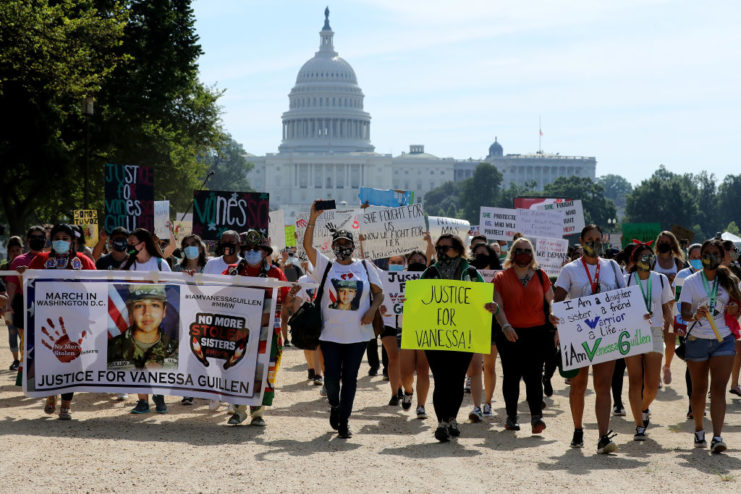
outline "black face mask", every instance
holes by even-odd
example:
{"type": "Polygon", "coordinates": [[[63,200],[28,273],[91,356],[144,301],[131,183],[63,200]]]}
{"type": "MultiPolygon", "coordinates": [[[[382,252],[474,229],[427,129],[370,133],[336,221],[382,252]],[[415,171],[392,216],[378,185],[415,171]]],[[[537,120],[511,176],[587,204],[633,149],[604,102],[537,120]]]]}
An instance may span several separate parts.
{"type": "Polygon", "coordinates": [[[720,265],[722,261],[719,257],[713,254],[704,254],[701,259],[703,266],[707,268],[712,270],[717,269],[720,265]]]}
{"type": "Polygon", "coordinates": [[[453,258],[450,257],[447,253],[450,249],[446,247],[447,248],[436,247],[436,252],[437,258],[439,262],[450,262],[453,258]]]}
{"type": "Polygon", "coordinates": [[[127,243],[127,251],[130,255],[134,255],[138,254],[138,251],[136,249],[136,245],[127,243]]]}
{"type": "Polygon", "coordinates": [[[228,256],[233,255],[236,251],[237,253],[237,244],[233,243],[222,243],[221,245],[221,249],[223,253],[224,256],[228,256]]]}
{"type": "Polygon", "coordinates": [[[423,271],[427,268],[426,264],[422,263],[409,263],[407,267],[407,271],[414,271],[419,272],[423,271]]]}
{"type": "Polygon", "coordinates": [[[667,253],[671,251],[671,245],[667,243],[664,242],[657,244],[657,249],[659,253],[667,253]]]}
{"type": "Polygon", "coordinates": [[[30,249],[34,251],[39,251],[43,249],[45,247],[46,243],[46,239],[38,238],[32,238],[28,241],[30,249]]]}
{"type": "Polygon", "coordinates": [[[118,252],[126,252],[129,247],[128,242],[124,239],[118,239],[120,240],[115,240],[111,242],[112,249],[118,252]]]}
{"type": "Polygon", "coordinates": [[[471,262],[472,265],[478,269],[482,269],[490,265],[490,257],[485,254],[477,254],[471,262]]]}

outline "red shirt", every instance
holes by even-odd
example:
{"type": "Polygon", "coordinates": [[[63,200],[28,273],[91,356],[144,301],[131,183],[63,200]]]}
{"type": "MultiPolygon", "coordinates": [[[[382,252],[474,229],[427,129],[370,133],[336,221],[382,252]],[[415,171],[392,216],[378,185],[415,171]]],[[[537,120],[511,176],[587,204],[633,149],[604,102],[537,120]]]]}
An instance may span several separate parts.
{"type": "MultiPolygon", "coordinates": [[[[23,266],[28,267],[31,262],[38,254],[28,252],[18,256],[11,262],[9,270],[17,270],[17,268],[23,266]]],[[[22,294],[22,284],[21,280],[19,276],[9,276],[5,278],[8,285],[12,284],[12,285],[16,286],[16,294],[22,294]]]]}
{"type": "MultiPolygon", "coordinates": [[[[251,266],[246,263],[242,263],[242,267],[237,274],[242,276],[257,277],[262,271],[262,266],[251,266]]],[[[281,269],[271,264],[267,272],[267,276],[271,278],[275,278],[281,281],[288,281],[281,269]]],[[[283,287],[278,289],[278,298],[277,303],[281,303],[289,293],[290,289],[289,287],[283,287]]],[[[239,267],[239,263],[229,265],[227,269],[222,274],[227,275],[232,274],[231,271],[239,267]]],[[[266,288],[267,298],[272,298],[272,290],[266,288]]]]}
{"type": "Polygon", "coordinates": [[[502,308],[509,323],[516,328],[527,328],[541,326],[546,323],[543,305],[544,293],[551,289],[551,282],[547,275],[541,270],[542,286],[538,279],[538,273],[533,274],[525,288],[512,267],[496,274],[492,282],[495,286],[495,290],[500,294],[503,302],[502,308]]]}
{"type": "MultiPolygon", "coordinates": [[[[46,264],[52,252],[44,252],[38,254],[31,262],[28,267],[30,269],[53,269],[47,267],[46,264]]],[[[80,269],[85,270],[96,270],[94,262],[87,256],[81,253],[76,253],[68,262],[68,267],[65,269],[75,269],[69,266],[71,262],[73,262],[74,258],[78,258],[81,263],[80,269]]]]}

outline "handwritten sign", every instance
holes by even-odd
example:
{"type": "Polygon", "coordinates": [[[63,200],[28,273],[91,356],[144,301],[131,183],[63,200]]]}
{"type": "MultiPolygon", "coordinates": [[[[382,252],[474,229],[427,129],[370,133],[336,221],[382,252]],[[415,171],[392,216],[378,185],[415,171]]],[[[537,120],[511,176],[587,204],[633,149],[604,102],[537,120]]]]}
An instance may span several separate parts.
{"type": "Polygon", "coordinates": [[[151,167],[136,165],[119,165],[110,163],[105,165],[105,207],[103,224],[106,232],[110,234],[113,229],[120,226],[132,231],[137,228],[144,228],[150,231],[154,229],[153,205],[154,199],[153,170],[151,167]]]}
{"type": "Polygon", "coordinates": [[[547,238],[560,238],[563,233],[563,226],[564,211],[553,211],[526,209],[517,209],[517,230],[528,238],[536,237],[547,238]]]}
{"type": "MultiPolygon", "coordinates": [[[[358,217],[360,210],[351,209],[349,210],[326,210],[317,218],[313,236],[313,246],[316,248],[330,259],[335,259],[331,244],[332,242],[332,230],[346,230],[352,232],[356,248],[353,257],[360,257],[358,249],[359,244],[358,239],[360,228],[358,217]]],[[[308,260],[305,250],[303,248],[303,240],[310,213],[300,213],[296,215],[297,251],[296,255],[302,260],[308,260]]]]}
{"type": "Polygon", "coordinates": [[[514,235],[517,231],[517,218],[518,220],[517,210],[504,208],[484,207],[480,207],[480,218],[479,227],[481,234],[486,236],[488,241],[500,240],[511,241],[514,235]]]}
{"type": "Polygon", "coordinates": [[[73,215],[74,225],[80,225],[83,231],[85,241],[85,245],[92,248],[98,243],[98,210],[74,210],[73,215]]]}
{"type": "Polygon", "coordinates": [[[454,218],[429,216],[428,219],[429,226],[428,227],[433,243],[443,234],[450,234],[458,236],[465,242],[470,228],[470,221],[454,218]]]}
{"type": "Polygon", "coordinates": [[[567,255],[568,247],[569,243],[567,239],[557,238],[536,238],[534,241],[536,253],[536,259],[540,267],[545,271],[548,276],[558,276],[560,272],[567,255]]]}
{"type": "Polygon", "coordinates": [[[567,300],[553,304],[553,312],[561,321],[558,328],[564,370],[570,370],[652,351],[652,335],[649,321],[644,318],[645,308],[640,289],[636,284],[630,287],[567,300]]]}
{"type": "Polygon", "coordinates": [[[585,225],[582,200],[570,200],[558,199],[554,200],[548,199],[545,202],[536,204],[530,208],[533,209],[548,211],[563,211],[564,215],[563,220],[563,230],[562,235],[572,235],[580,233],[585,225]]]}
{"type": "Polygon", "coordinates": [[[493,285],[489,283],[482,283],[446,280],[419,280],[406,282],[406,298],[402,312],[407,316],[403,319],[401,349],[429,349],[489,354],[491,347],[491,324],[492,314],[484,309],[484,303],[491,302],[493,295],[493,285]]]}
{"type": "Polygon", "coordinates": [[[419,279],[423,275],[421,271],[389,271],[383,273],[381,280],[383,285],[384,295],[384,300],[380,310],[384,320],[384,324],[391,327],[402,327],[403,319],[403,303],[405,292],[406,283],[410,281],[419,279]]]}
{"type": "Polygon", "coordinates": [[[367,259],[377,259],[406,254],[418,248],[419,242],[425,231],[425,220],[421,203],[394,208],[386,208],[364,211],[360,216],[360,232],[364,236],[363,251],[367,259]]]}
{"type": "Polygon", "coordinates": [[[214,191],[199,190],[194,192],[194,205],[193,232],[199,235],[203,240],[217,240],[225,230],[234,230],[241,233],[251,229],[258,229],[263,235],[268,236],[269,218],[269,195],[265,193],[214,191]]]}
{"type": "Polygon", "coordinates": [[[286,247],[296,247],[296,225],[287,225],[284,227],[285,235],[285,239],[286,247]]]}
{"type": "Polygon", "coordinates": [[[176,239],[180,240],[186,236],[192,234],[192,226],[193,218],[192,213],[176,213],[175,220],[173,226],[176,239]]]}
{"type": "Polygon", "coordinates": [[[169,212],[170,208],[170,203],[168,199],[163,201],[154,201],[154,233],[161,239],[168,239],[170,234],[170,228],[171,224],[169,212]]]}
{"type": "Polygon", "coordinates": [[[497,273],[501,271],[502,270],[477,270],[478,272],[486,283],[491,283],[497,273]]]}
{"type": "Polygon", "coordinates": [[[278,210],[269,212],[269,234],[268,234],[271,246],[278,250],[284,250],[286,246],[286,241],[284,219],[284,210],[278,210]]]}

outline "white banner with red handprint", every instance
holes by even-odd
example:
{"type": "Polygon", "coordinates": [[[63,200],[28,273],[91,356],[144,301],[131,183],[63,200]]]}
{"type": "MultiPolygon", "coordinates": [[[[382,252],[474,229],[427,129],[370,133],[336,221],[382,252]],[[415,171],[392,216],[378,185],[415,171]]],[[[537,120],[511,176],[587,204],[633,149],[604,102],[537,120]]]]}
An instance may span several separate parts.
{"type": "Polygon", "coordinates": [[[76,391],[165,394],[215,399],[237,404],[261,405],[268,369],[272,318],[267,316],[275,313],[275,298],[265,299],[266,289],[287,285],[272,279],[207,275],[190,276],[179,273],[160,273],[30,270],[24,273],[26,324],[24,363],[24,391],[31,397],[76,391]]]}

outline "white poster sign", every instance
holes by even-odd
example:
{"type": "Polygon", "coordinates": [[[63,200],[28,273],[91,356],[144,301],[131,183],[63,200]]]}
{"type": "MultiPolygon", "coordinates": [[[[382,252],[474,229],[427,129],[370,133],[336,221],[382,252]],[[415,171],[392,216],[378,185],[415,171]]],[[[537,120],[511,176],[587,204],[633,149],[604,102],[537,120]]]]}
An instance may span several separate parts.
{"type": "MultiPolygon", "coordinates": [[[[348,210],[326,210],[318,217],[314,228],[313,243],[314,247],[318,249],[331,260],[336,259],[331,247],[332,239],[332,230],[345,230],[350,231],[353,235],[356,248],[353,257],[360,258],[358,237],[360,230],[358,216],[362,210],[356,209],[348,210]]],[[[300,213],[296,215],[297,255],[301,260],[307,260],[306,253],[303,247],[303,240],[310,213],[300,213]]]]}
{"type": "Polygon", "coordinates": [[[558,276],[567,254],[569,243],[567,239],[559,238],[537,238],[532,240],[535,242],[536,259],[541,268],[546,272],[548,276],[558,276]]]}
{"type": "Polygon", "coordinates": [[[271,246],[278,251],[286,249],[285,225],[284,222],[284,210],[278,210],[269,212],[269,221],[268,234],[271,246]]]}
{"type": "Polygon", "coordinates": [[[527,238],[537,237],[546,238],[560,238],[563,233],[563,224],[564,212],[560,211],[523,209],[517,209],[517,231],[527,238]]]}
{"type": "Polygon", "coordinates": [[[564,211],[563,227],[563,231],[562,235],[572,235],[580,233],[585,224],[582,201],[578,200],[547,199],[546,202],[535,204],[530,208],[533,209],[552,211],[564,211]]]}
{"type": "Polygon", "coordinates": [[[162,240],[169,239],[171,223],[169,214],[170,206],[169,200],[162,201],[154,201],[154,224],[155,234],[162,240]]]}
{"type": "Polygon", "coordinates": [[[403,306],[405,287],[407,282],[411,280],[415,280],[421,277],[422,272],[402,271],[383,271],[381,277],[384,293],[384,301],[380,309],[384,320],[384,324],[393,327],[401,328],[403,319],[403,306]]]}
{"type": "Polygon", "coordinates": [[[510,242],[517,231],[517,210],[513,209],[489,207],[480,207],[480,221],[479,226],[481,234],[485,235],[488,241],[502,240],[510,242]]]}
{"type": "Polygon", "coordinates": [[[363,211],[360,216],[360,231],[363,236],[363,251],[367,259],[377,259],[406,254],[418,248],[419,242],[425,231],[425,221],[421,203],[407,206],[403,206],[395,208],[386,208],[363,211]]]}

